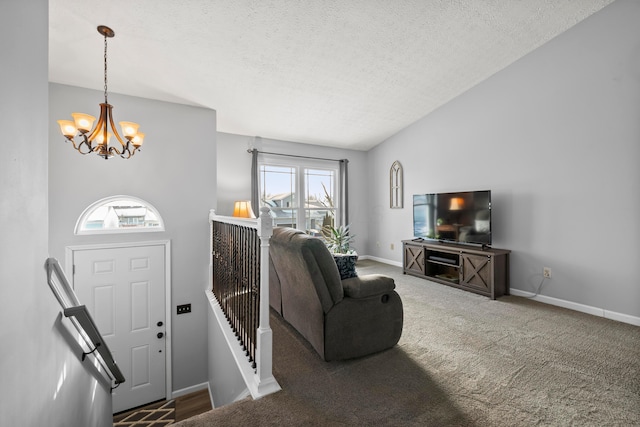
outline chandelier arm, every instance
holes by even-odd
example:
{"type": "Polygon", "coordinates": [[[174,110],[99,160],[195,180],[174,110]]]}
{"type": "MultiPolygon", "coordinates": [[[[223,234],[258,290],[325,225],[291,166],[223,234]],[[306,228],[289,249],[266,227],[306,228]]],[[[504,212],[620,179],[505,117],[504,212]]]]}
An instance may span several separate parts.
{"type": "Polygon", "coordinates": [[[114,146],[110,146],[108,150],[108,152],[110,156],[115,156],[117,153],[117,155],[122,157],[123,152],[121,152],[114,146]]]}
{"type": "MultiPolygon", "coordinates": [[[[110,125],[114,135],[115,136],[122,146],[124,148],[129,143],[125,144],[122,138],[117,131],[117,129],[114,123],[112,115],[112,107],[109,103],[108,106],[107,114],[110,125]]],[[[121,154],[117,149],[118,154],[121,154]]]]}
{"type": "Polygon", "coordinates": [[[127,156],[121,155],[122,158],[127,159],[131,158],[139,149],[141,147],[136,147],[136,146],[130,143],[128,143],[126,148],[127,156]],[[131,148],[133,145],[133,151],[131,148]]]}
{"type": "Polygon", "coordinates": [[[90,144],[98,135],[102,129],[105,124],[105,119],[107,107],[108,105],[110,108],[110,104],[102,103],[100,105],[100,115],[97,123],[87,138],[90,146],[90,144]]]}
{"type": "Polygon", "coordinates": [[[67,137],[67,140],[71,142],[73,146],[79,153],[84,155],[89,154],[94,151],[92,147],[91,146],[90,142],[87,141],[87,138],[85,134],[81,134],[82,140],[79,144],[76,144],[75,137],[67,137]],[[83,146],[87,146],[86,151],[83,151],[83,146]]]}
{"type": "MultiPolygon", "coordinates": [[[[83,142],[79,143],[81,144],[76,145],[75,138],[72,136],[66,136],[67,141],[72,143],[74,149],[75,149],[80,152],[81,152],[80,149],[82,145],[83,142]]],[[[82,154],[84,154],[83,152],[82,154]]]]}
{"type": "Polygon", "coordinates": [[[78,151],[82,153],[82,154],[88,154],[94,152],[96,148],[92,146],[92,141],[88,139],[86,133],[83,133],[79,136],[83,137],[81,142],[78,146],[78,151]],[[84,144],[87,148],[87,152],[81,152],[81,148],[84,144]]]}
{"type": "Polygon", "coordinates": [[[126,159],[130,159],[133,154],[129,148],[127,147],[120,156],[121,158],[126,159]]]}

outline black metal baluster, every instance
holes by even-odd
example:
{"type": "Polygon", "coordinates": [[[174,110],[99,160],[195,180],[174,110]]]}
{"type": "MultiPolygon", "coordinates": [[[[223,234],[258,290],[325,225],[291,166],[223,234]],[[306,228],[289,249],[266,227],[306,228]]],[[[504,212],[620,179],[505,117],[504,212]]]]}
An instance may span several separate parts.
{"type": "Polygon", "coordinates": [[[257,329],[259,325],[260,261],[260,244],[256,229],[248,227],[213,221],[212,230],[212,275],[213,279],[212,290],[220,305],[229,323],[237,337],[254,369],[256,368],[257,329]]]}

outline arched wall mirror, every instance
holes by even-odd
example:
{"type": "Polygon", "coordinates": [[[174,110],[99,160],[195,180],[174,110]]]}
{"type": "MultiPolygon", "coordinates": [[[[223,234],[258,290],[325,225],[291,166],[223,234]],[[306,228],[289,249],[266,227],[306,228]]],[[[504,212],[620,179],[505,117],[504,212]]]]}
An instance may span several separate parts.
{"type": "Polygon", "coordinates": [[[402,166],[398,161],[394,161],[390,169],[390,208],[395,209],[399,209],[403,208],[403,170],[402,166]]]}

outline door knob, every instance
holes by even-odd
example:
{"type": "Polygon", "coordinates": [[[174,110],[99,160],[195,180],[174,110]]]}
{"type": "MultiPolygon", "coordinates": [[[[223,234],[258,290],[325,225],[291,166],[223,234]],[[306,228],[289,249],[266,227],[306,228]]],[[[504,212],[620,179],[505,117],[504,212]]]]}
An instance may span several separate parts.
{"type": "Polygon", "coordinates": [[[157,338],[159,339],[163,338],[164,334],[163,332],[159,332],[158,334],[157,332],[157,338]]]}
{"type": "Polygon", "coordinates": [[[157,322],[157,326],[159,327],[163,326],[163,322],[162,321],[158,321],[160,322],[157,322]]]}

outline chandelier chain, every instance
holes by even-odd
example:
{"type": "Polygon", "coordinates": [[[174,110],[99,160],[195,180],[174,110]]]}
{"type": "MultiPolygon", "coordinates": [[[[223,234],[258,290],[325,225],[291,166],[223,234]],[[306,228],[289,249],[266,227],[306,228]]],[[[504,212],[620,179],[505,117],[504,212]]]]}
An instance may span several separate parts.
{"type": "Polygon", "coordinates": [[[104,91],[105,103],[108,103],[107,98],[107,36],[105,33],[104,40],[104,91]]]}

